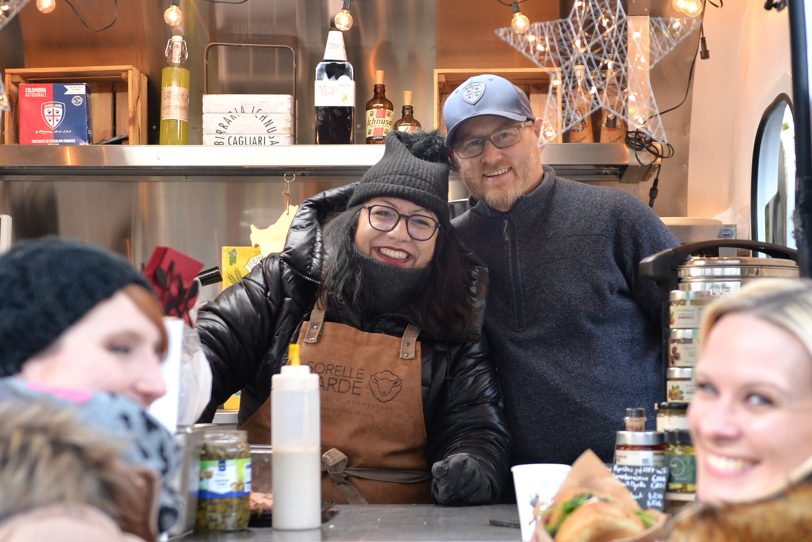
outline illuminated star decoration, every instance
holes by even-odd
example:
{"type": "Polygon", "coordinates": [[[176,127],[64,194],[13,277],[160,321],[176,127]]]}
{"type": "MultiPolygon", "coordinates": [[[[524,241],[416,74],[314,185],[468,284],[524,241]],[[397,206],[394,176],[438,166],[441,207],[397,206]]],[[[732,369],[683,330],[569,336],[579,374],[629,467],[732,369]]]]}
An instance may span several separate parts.
{"type": "Polygon", "coordinates": [[[541,139],[550,141],[584,121],[584,117],[601,108],[625,121],[630,130],[638,130],[663,143],[667,143],[665,133],[647,72],[701,25],[696,18],[628,17],[619,0],[576,0],[568,18],[532,23],[525,34],[517,34],[509,27],[496,29],[498,36],[542,68],[560,68],[560,82],[555,71],[551,77],[551,87],[560,86],[562,95],[561,120],[548,118],[552,114],[559,114],[555,92],[548,93],[541,139]],[[575,68],[578,64],[585,66],[587,88],[589,92],[590,108],[576,107],[578,87],[575,68]],[[616,77],[621,99],[612,99],[611,92],[612,85],[606,85],[606,75],[611,72],[616,77]]]}

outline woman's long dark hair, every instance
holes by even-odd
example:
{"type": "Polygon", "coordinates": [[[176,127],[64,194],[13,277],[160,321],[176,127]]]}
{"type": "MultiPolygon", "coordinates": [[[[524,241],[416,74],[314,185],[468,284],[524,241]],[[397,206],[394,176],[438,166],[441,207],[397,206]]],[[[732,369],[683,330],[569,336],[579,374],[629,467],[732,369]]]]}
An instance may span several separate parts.
{"type": "MultiPolygon", "coordinates": [[[[450,222],[439,227],[433,256],[429,266],[429,274],[425,288],[420,291],[413,305],[416,318],[423,329],[430,335],[460,339],[470,327],[474,317],[473,309],[478,293],[473,290],[475,279],[472,267],[466,260],[463,249],[450,222]]],[[[350,255],[355,248],[355,232],[362,205],[357,205],[331,218],[324,228],[324,245],[328,251],[318,298],[326,300],[327,308],[335,309],[347,303],[361,311],[369,305],[370,289],[364,286],[362,277],[352,265],[350,255]]]]}

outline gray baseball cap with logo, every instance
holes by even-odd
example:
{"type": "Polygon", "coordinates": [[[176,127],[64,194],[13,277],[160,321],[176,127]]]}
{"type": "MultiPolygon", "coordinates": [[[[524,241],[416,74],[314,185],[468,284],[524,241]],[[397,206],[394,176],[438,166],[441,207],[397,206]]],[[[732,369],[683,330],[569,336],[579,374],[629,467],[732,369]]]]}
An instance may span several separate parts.
{"type": "Polygon", "coordinates": [[[535,120],[527,95],[519,88],[508,80],[494,74],[484,74],[471,77],[454,90],[445,102],[443,109],[443,118],[448,131],[446,138],[446,145],[450,147],[453,143],[456,132],[465,121],[477,117],[487,115],[495,115],[519,122],[530,120],[535,120]]]}

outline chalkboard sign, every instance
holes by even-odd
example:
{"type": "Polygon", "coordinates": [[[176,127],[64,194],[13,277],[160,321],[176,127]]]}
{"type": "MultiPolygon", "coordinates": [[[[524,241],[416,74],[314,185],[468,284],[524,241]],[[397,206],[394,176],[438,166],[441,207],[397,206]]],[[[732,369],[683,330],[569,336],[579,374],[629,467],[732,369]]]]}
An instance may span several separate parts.
{"type": "Polygon", "coordinates": [[[613,473],[617,479],[624,483],[641,508],[646,509],[652,508],[663,511],[664,507],[664,497],[666,492],[668,477],[668,467],[638,466],[620,465],[614,464],[613,473]]]}

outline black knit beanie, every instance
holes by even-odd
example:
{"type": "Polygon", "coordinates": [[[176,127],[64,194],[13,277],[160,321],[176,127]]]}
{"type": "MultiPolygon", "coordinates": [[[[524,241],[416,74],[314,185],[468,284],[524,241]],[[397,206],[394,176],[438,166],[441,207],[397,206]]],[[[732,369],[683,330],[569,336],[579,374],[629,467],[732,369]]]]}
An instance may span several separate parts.
{"type": "Polygon", "coordinates": [[[362,177],[349,202],[350,207],[357,205],[376,197],[394,197],[410,201],[435,213],[438,217],[441,224],[449,224],[448,187],[449,163],[443,139],[437,131],[431,132],[392,132],[386,137],[384,154],[379,162],[369,168],[362,177]]]}
{"type": "Polygon", "coordinates": [[[79,242],[48,237],[19,243],[0,256],[0,376],[9,376],[19,373],[25,361],[50,346],[57,338],[98,304],[131,283],[151,289],[148,281],[123,257],[98,247],[79,242]]]}

